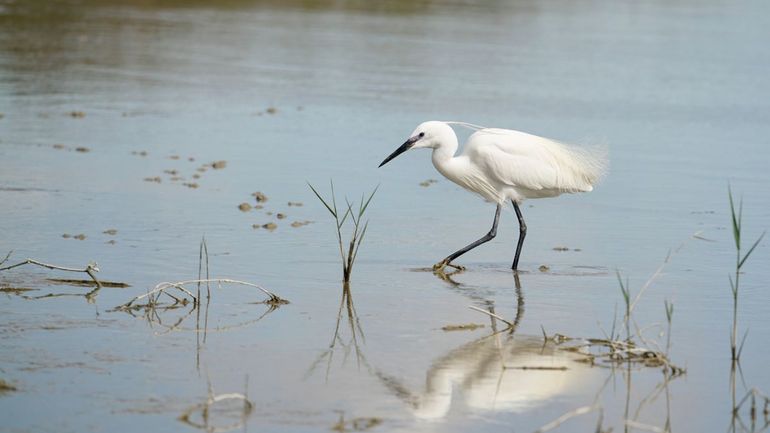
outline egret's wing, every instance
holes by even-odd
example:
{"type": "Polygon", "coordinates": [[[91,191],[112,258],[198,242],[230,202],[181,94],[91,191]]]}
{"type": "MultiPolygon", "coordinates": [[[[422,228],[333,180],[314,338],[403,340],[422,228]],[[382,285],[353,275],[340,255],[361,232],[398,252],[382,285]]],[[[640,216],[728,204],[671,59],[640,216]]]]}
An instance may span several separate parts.
{"type": "Polygon", "coordinates": [[[556,181],[556,173],[546,154],[531,140],[526,137],[496,132],[506,130],[485,130],[476,133],[471,136],[466,147],[466,151],[471,159],[485,174],[498,183],[515,187],[520,187],[533,190],[540,190],[553,187],[556,181]]]}
{"type": "Polygon", "coordinates": [[[501,184],[533,190],[557,190],[566,192],[589,191],[601,175],[605,164],[601,158],[587,151],[541,137],[513,130],[497,129],[486,129],[473,134],[469,139],[466,149],[467,154],[486,175],[501,184]]]}

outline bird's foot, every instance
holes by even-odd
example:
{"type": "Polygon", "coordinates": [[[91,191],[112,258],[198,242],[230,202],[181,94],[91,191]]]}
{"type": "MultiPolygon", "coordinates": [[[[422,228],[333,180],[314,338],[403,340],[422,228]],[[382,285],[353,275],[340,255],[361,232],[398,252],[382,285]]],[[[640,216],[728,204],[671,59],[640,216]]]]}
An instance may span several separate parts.
{"type": "Polygon", "coordinates": [[[443,260],[433,266],[433,271],[436,272],[443,272],[446,267],[450,267],[455,269],[458,271],[464,271],[466,268],[462,266],[453,264],[447,261],[448,260],[443,260]]]}

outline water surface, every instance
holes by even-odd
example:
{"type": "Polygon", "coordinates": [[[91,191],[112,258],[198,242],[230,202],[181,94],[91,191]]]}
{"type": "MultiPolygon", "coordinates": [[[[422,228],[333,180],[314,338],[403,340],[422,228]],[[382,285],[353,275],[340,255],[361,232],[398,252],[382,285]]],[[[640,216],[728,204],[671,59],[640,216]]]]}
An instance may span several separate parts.
{"type": "MultiPolygon", "coordinates": [[[[209,381],[217,392],[247,392],[255,407],[245,422],[251,430],[326,431],[340,426],[378,431],[532,431],[571,410],[598,402],[604,409],[604,427],[625,430],[624,419],[679,431],[703,432],[731,424],[730,359],[731,296],[727,276],[734,261],[726,191],[728,182],[744,197],[745,239],[754,240],[769,222],[770,100],[767,5],[761,1],[603,2],[363,2],[53,2],[0,2],[0,254],[14,250],[11,262],[28,257],[73,267],[97,260],[104,280],[127,282],[131,288],[106,288],[86,299],[89,289],[51,284],[45,278],[73,276],[26,266],[0,274],[1,285],[39,289],[20,296],[4,293],[0,302],[0,376],[19,390],[0,395],[0,416],[7,431],[193,431],[177,419],[186,409],[205,400],[209,381]],[[421,270],[488,231],[494,208],[439,177],[424,150],[407,153],[381,169],[375,168],[422,120],[455,120],[518,129],[570,142],[607,144],[611,155],[610,176],[591,194],[528,202],[522,207],[529,228],[518,289],[509,269],[518,232],[513,212],[505,211],[496,239],[459,260],[469,269],[447,281],[421,270]],[[594,369],[542,342],[542,332],[601,338],[623,307],[615,271],[627,276],[635,293],[672,251],[671,261],[638,302],[634,317],[647,338],[665,346],[664,299],[675,303],[671,358],[688,372],[667,384],[658,368],[594,369]],[[204,342],[193,313],[169,331],[190,309],[171,310],[160,322],[109,310],[161,282],[197,277],[198,244],[206,235],[212,275],[257,282],[292,302],[267,314],[259,293],[239,287],[215,288],[204,342]],[[306,186],[306,180],[326,190],[331,177],[340,196],[357,197],[381,185],[369,211],[370,226],[353,275],[351,293],[358,319],[349,323],[345,307],[335,339],[342,285],[333,229],[327,213],[306,186]],[[493,333],[502,326],[467,306],[487,308],[518,324],[514,335],[493,333]],[[269,196],[262,210],[238,211],[256,190],[269,196]],[[485,324],[475,331],[443,332],[444,325],[485,324]],[[533,371],[508,368],[526,364],[567,368],[533,371]],[[219,159],[228,162],[223,169],[196,170],[219,159]],[[276,222],[274,232],[251,226],[276,222]],[[423,188],[418,183],[433,178],[439,182],[423,188]],[[61,237],[85,233],[85,241],[61,237]],[[53,293],[77,296],[29,298],[53,293]],[[291,221],[313,221],[295,229],[291,221]]],[[[740,329],[749,329],[737,394],[753,387],[770,391],[768,295],[767,241],[762,241],[741,276],[740,329]]],[[[560,431],[594,430],[595,413],[567,421],[560,431]]]]}

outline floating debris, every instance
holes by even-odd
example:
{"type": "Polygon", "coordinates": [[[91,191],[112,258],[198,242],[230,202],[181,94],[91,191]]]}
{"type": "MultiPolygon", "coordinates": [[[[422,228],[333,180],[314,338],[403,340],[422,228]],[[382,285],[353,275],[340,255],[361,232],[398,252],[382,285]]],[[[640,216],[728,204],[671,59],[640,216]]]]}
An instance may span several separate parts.
{"type": "Polygon", "coordinates": [[[164,170],[164,173],[174,176],[178,174],[178,171],[174,169],[169,169],[171,170],[164,170]]]}
{"type": "Polygon", "coordinates": [[[195,179],[199,179],[201,177],[200,174],[198,174],[196,173],[191,176],[195,179]]]}
{"type": "Polygon", "coordinates": [[[193,182],[194,183],[183,183],[183,185],[189,188],[193,189],[197,189],[199,186],[198,184],[193,182]]]}
{"type": "Polygon", "coordinates": [[[8,392],[17,391],[17,388],[9,383],[2,379],[0,379],[0,393],[4,393],[8,392]]]}
{"type": "Polygon", "coordinates": [[[75,118],[83,118],[85,117],[85,113],[81,111],[72,111],[68,114],[72,117],[75,118]]]}
{"type": "Polygon", "coordinates": [[[263,193],[258,191],[251,194],[256,200],[258,202],[266,202],[268,199],[268,197],[264,194],[263,193]]]}
{"type": "Polygon", "coordinates": [[[550,269],[550,267],[546,265],[542,265],[538,268],[540,272],[548,272],[550,269]]]}
{"type": "Polygon", "coordinates": [[[162,181],[162,179],[158,176],[154,176],[156,177],[147,177],[143,179],[144,181],[149,182],[161,183],[162,181]]]}
{"type": "Polygon", "coordinates": [[[293,207],[299,207],[303,206],[303,203],[301,202],[293,202],[289,201],[288,204],[289,207],[295,206],[293,207]]]}
{"type": "Polygon", "coordinates": [[[297,228],[297,227],[301,227],[309,224],[313,222],[311,221],[305,220],[307,221],[295,221],[291,223],[291,226],[297,228]]]}
{"type": "Polygon", "coordinates": [[[62,144],[55,144],[51,147],[55,148],[53,149],[62,150],[66,148],[66,146],[62,144]]]}
{"type": "Polygon", "coordinates": [[[25,292],[39,290],[39,289],[20,287],[0,287],[0,293],[8,293],[12,294],[19,295],[25,292]]]}
{"type": "Polygon", "coordinates": [[[101,233],[113,236],[117,234],[119,232],[115,229],[109,229],[104,231],[101,233]]]}
{"type": "Polygon", "coordinates": [[[226,166],[227,162],[223,160],[219,160],[221,161],[216,161],[211,164],[211,167],[215,169],[224,169],[226,166]]]}
{"type": "Polygon", "coordinates": [[[132,155],[136,155],[144,157],[145,157],[149,154],[145,151],[132,151],[131,153],[132,155]]]}
{"type": "Polygon", "coordinates": [[[285,219],[286,217],[286,215],[282,213],[277,213],[276,216],[278,219],[285,219]]]}
{"type": "Polygon", "coordinates": [[[268,114],[269,114],[273,115],[277,113],[277,108],[273,107],[269,107],[264,111],[268,114]]]}
{"type": "Polygon", "coordinates": [[[180,156],[178,155],[172,155],[168,157],[169,159],[174,160],[179,160],[180,158],[180,156]]]}
{"type": "Polygon", "coordinates": [[[553,248],[554,251],[569,251],[569,248],[567,247],[562,246],[558,246],[553,248]]]}
{"type": "Polygon", "coordinates": [[[65,234],[62,234],[62,238],[63,238],[67,239],[72,237],[73,236],[67,233],[63,233],[65,234]]]}
{"type": "Polygon", "coordinates": [[[197,171],[202,173],[207,171],[207,168],[204,166],[202,166],[196,169],[197,171]]]}
{"type": "Polygon", "coordinates": [[[450,332],[451,331],[475,330],[480,328],[484,328],[485,325],[481,324],[470,323],[466,324],[454,325],[447,325],[441,328],[444,331],[450,332]]]}
{"type": "Polygon", "coordinates": [[[419,184],[420,186],[425,187],[429,187],[430,185],[439,182],[435,179],[427,179],[419,184]]]}
{"type": "Polygon", "coordinates": [[[115,245],[116,243],[116,241],[114,240],[110,240],[104,243],[107,243],[105,244],[115,245]]]}
{"type": "Polygon", "coordinates": [[[263,209],[263,206],[261,205],[256,205],[252,208],[259,210],[259,209],[263,209]]]}
{"type": "Polygon", "coordinates": [[[238,209],[243,212],[247,212],[251,210],[252,206],[248,203],[244,202],[244,203],[239,204],[238,209]]]}
{"type": "Polygon", "coordinates": [[[190,162],[194,162],[195,160],[195,158],[193,157],[188,157],[188,161],[190,162]]]}
{"type": "Polygon", "coordinates": [[[277,224],[276,224],[272,222],[262,225],[262,228],[269,230],[272,230],[270,231],[277,229],[277,224]]]}
{"type": "Polygon", "coordinates": [[[82,146],[80,147],[76,147],[75,150],[77,152],[85,153],[90,152],[90,149],[86,147],[82,147],[82,146]]]}
{"type": "Polygon", "coordinates": [[[363,417],[355,418],[346,422],[342,414],[341,413],[340,419],[336,424],[331,427],[332,431],[340,432],[357,431],[365,431],[373,428],[383,423],[383,419],[376,417],[363,417]]]}
{"type": "Polygon", "coordinates": [[[80,234],[73,236],[73,239],[80,240],[85,240],[87,238],[86,235],[81,233],[82,234],[80,234]]]}
{"type": "Polygon", "coordinates": [[[186,180],[184,179],[186,178],[179,176],[174,176],[169,179],[169,180],[173,182],[180,181],[186,180]]]}
{"type": "MultiPolygon", "coordinates": [[[[93,280],[77,279],[68,279],[48,278],[47,281],[55,283],[81,287],[89,287],[93,286],[94,282],[93,280]]],[[[100,279],[99,283],[104,287],[113,288],[126,288],[131,287],[129,284],[121,282],[107,281],[101,281],[100,279]]]]}

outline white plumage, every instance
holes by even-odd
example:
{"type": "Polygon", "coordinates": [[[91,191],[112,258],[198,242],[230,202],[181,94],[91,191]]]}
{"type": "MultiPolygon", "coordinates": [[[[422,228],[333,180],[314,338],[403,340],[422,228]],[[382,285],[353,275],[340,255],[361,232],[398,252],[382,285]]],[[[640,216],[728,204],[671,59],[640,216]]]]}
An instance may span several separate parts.
{"type": "Polygon", "coordinates": [[[605,149],[594,147],[579,147],[514,130],[490,128],[459,122],[428,121],[419,125],[406,142],[382,162],[381,166],[407,150],[414,148],[433,148],[432,161],[437,170],[447,178],[464,188],[498,204],[493,228],[488,235],[445,259],[435,266],[440,269],[450,264],[451,260],[495,236],[500,208],[507,200],[511,200],[518,216],[521,234],[513,267],[516,268],[526,228],[518,206],[524,199],[554,197],[564,193],[589,192],[603,175],[607,166],[607,158],[605,149]],[[455,124],[477,130],[469,138],[461,154],[455,155],[458,148],[457,137],[450,124],[455,124]]]}
{"type": "Polygon", "coordinates": [[[424,122],[418,127],[413,136],[426,131],[424,138],[437,137],[425,143],[434,148],[433,164],[444,176],[461,186],[493,202],[502,203],[509,199],[520,202],[528,198],[554,197],[564,193],[589,192],[604,173],[606,162],[605,152],[598,148],[581,148],[519,131],[494,128],[482,128],[470,136],[461,154],[455,156],[458,145],[457,137],[447,122],[424,122]]]}

